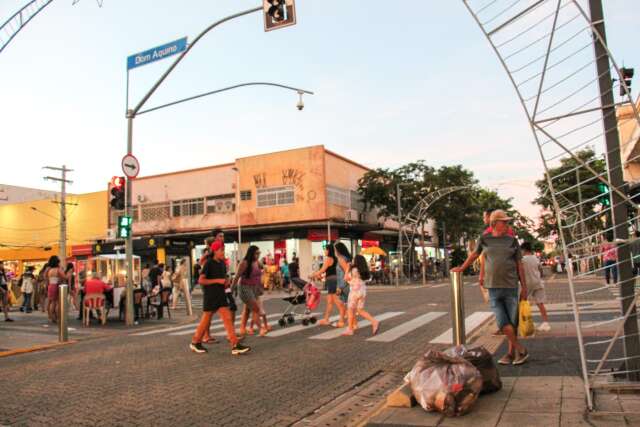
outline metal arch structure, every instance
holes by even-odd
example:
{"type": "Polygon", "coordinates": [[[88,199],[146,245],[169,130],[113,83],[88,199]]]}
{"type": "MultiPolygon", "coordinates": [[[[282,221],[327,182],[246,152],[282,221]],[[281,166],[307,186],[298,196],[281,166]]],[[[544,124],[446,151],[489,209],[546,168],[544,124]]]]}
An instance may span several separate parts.
{"type": "Polygon", "coordinates": [[[480,28],[506,72],[524,110],[543,164],[564,255],[569,267],[568,276],[587,403],[590,410],[596,410],[595,399],[597,391],[610,388],[640,388],[640,338],[636,306],[638,301],[635,291],[630,248],[638,239],[629,237],[629,228],[640,219],[638,207],[628,195],[622,177],[621,153],[627,156],[625,162],[639,161],[640,156],[633,157],[634,140],[619,141],[619,126],[640,126],[640,116],[620,69],[607,44],[601,0],[461,0],[480,28]],[[597,306],[615,307],[617,313],[613,318],[600,322],[583,322],[584,314],[579,304],[588,297],[597,306]],[[609,190],[609,203],[593,208],[600,196],[575,200],[570,192],[604,183],[609,190]],[[600,265],[600,245],[605,235],[613,235],[619,259],[612,265],[600,265]],[[594,166],[598,158],[583,160],[577,154],[586,147],[596,147],[596,153],[603,155],[607,162],[606,172],[599,173],[594,166]],[[597,285],[597,273],[616,267],[620,273],[616,283],[609,285],[597,285]],[[604,330],[615,330],[610,338],[586,342],[585,335],[604,330]],[[554,175],[549,174],[568,157],[576,161],[576,167],[554,175]],[[571,235],[578,229],[586,230],[586,225],[600,219],[602,227],[571,235]],[[616,113],[619,107],[627,108],[627,115],[619,120],[616,113]],[[576,184],[566,185],[567,175],[576,173],[576,184]],[[574,265],[588,265],[585,271],[575,271],[574,265]],[[616,102],[614,95],[617,88],[622,94],[616,102]]]}
{"type": "Polygon", "coordinates": [[[0,27],[0,53],[4,50],[20,31],[37,15],[46,7],[51,4],[54,0],[32,0],[15,13],[6,21],[0,27]]]}
{"type": "Polygon", "coordinates": [[[405,266],[413,266],[415,240],[417,235],[424,238],[424,230],[418,228],[426,222],[429,210],[432,205],[442,198],[452,193],[463,190],[473,188],[473,186],[451,186],[433,191],[423,198],[399,221],[400,225],[403,244],[403,258],[405,266]]]}

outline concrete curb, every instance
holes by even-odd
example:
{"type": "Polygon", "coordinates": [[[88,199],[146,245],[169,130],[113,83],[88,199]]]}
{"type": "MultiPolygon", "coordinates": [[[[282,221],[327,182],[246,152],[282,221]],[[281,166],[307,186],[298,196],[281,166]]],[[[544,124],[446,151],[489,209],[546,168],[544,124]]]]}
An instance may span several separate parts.
{"type": "Polygon", "coordinates": [[[16,355],[41,351],[64,346],[77,343],[79,340],[68,340],[70,341],[60,343],[39,345],[31,347],[15,349],[6,351],[0,352],[0,357],[7,357],[16,355]]]}

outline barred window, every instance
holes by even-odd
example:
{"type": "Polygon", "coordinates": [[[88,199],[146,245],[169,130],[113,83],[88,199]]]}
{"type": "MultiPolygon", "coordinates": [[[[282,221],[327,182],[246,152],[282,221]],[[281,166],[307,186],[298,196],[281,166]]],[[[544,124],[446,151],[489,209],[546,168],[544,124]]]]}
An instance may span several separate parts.
{"type": "Polygon", "coordinates": [[[349,190],[346,190],[331,186],[327,186],[327,195],[328,203],[343,207],[350,208],[351,206],[350,198],[350,194],[349,190]]]}
{"type": "Polygon", "coordinates": [[[187,216],[204,215],[204,198],[197,198],[195,199],[187,199],[179,201],[172,202],[172,216],[175,217],[187,216]]]}
{"type": "Polygon", "coordinates": [[[240,191],[240,200],[245,201],[251,200],[252,196],[252,191],[250,190],[240,191]]]}
{"type": "Polygon", "coordinates": [[[153,204],[146,204],[140,206],[140,220],[144,222],[147,221],[151,221],[168,219],[170,216],[170,208],[168,203],[155,203],[153,204]]]}
{"type": "Polygon", "coordinates": [[[294,186],[286,186],[284,187],[277,187],[258,189],[257,192],[257,207],[267,207],[285,205],[290,205],[294,203],[294,186]]]}

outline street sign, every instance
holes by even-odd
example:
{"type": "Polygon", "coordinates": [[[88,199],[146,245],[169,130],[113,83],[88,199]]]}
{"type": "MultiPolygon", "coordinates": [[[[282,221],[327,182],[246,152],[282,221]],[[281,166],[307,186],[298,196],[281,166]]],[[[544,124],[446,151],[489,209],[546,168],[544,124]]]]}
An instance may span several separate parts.
{"type": "Polygon", "coordinates": [[[184,51],[187,47],[187,37],[185,37],[166,44],[141,52],[131,55],[127,59],[127,70],[128,70],[160,60],[184,51]]]}
{"type": "Polygon", "coordinates": [[[132,179],[136,178],[139,173],[140,169],[139,161],[135,156],[131,154],[126,154],[123,158],[121,163],[123,172],[127,177],[127,178],[132,179]]]}
{"type": "Polygon", "coordinates": [[[263,0],[264,20],[264,28],[265,32],[284,27],[290,26],[296,24],[295,0],[263,0]]]}

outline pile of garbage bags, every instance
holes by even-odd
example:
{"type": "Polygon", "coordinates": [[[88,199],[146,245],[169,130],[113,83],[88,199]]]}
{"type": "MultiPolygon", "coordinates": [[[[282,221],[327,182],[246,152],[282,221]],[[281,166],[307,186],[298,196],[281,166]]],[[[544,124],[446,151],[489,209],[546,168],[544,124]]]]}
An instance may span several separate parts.
{"type": "Polygon", "coordinates": [[[469,412],[482,392],[491,392],[499,390],[502,386],[497,369],[493,362],[491,355],[487,350],[481,347],[470,349],[465,346],[456,346],[444,352],[430,350],[419,359],[413,368],[405,377],[405,382],[410,384],[414,396],[418,403],[427,411],[435,411],[443,413],[448,416],[460,416],[469,412]]]}

